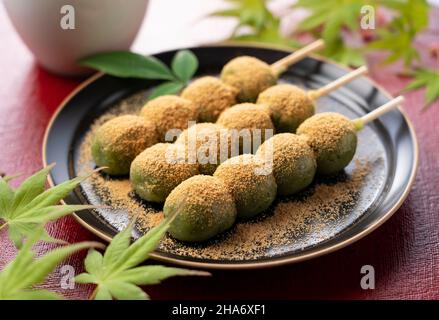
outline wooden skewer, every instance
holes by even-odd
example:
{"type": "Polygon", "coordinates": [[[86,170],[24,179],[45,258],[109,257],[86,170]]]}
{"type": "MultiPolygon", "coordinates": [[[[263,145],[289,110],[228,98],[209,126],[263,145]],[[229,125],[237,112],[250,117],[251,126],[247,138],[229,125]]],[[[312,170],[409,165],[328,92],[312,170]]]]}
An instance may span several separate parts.
{"type": "Polygon", "coordinates": [[[404,101],[404,97],[403,96],[399,96],[381,106],[365,115],[362,117],[353,120],[353,122],[357,130],[361,130],[368,123],[393,110],[398,106],[404,101]]]}
{"type": "Polygon", "coordinates": [[[362,66],[334,81],[318,89],[308,91],[308,95],[311,99],[316,100],[316,99],[329,94],[330,93],[349,82],[368,72],[368,70],[366,66],[362,66]]]}
{"type": "Polygon", "coordinates": [[[279,60],[271,65],[272,72],[277,76],[284,72],[289,66],[304,58],[307,55],[315,51],[322,49],[325,45],[323,40],[319,39],[302,48],[297,50],[291,54],[279,60]]]}

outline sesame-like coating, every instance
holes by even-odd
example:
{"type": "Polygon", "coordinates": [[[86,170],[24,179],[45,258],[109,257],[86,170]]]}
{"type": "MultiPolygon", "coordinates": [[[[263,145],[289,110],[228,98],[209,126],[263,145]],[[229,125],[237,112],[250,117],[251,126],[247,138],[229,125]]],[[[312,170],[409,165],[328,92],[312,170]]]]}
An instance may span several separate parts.
{"type": "Polygon", "coordinates": [[[321,174],[328,175],[333,174],[345,168],[350,162],[355,154],[357,143],[357,137],[355,128],[351,120],[340,114],[331,112],[317,114],[303,122],[297,130],[297,134],[302,135],[307,139],[308,143],[313,149],[316,155],[317,163],[317,172],[321,174]]]}
{"type": "Polygon", "coordinates": [[[173,142],[171,141],[166,141],[165,136],[169,130],[174,129],[185,130],[188,126],[188,121],[196,121],[198,116],[197,107],[189,100],[177,96],[169,95],[164,95],[156,98],[146,103],[144,107],[141,110],[140,115],[146,119],[155,123],[157,128],[158,135],[161,142],[173,142]]]}
{"type": "Polygon", "coordinates": [[[210,76],[205,76],[196,80],[187,86],[182,92],[181,97],[192,101],[198,108],[198,121],[203,122],[215,122],[220,114],[226,109],[236,104],[237,102],[236,98],[238,93],[237,89],[226,84],[217,78],[210,76]]]}
{"type": "Polygon", "coordinates": [[[142,199],[153,202],[164,202],[171,191],[178,185],[185,180],[199,173],[197,163],[188,163],[187,155],[187,151],[184,146],[180,144],[158,143],[139,154],[132,163],[130,171],[130,178],[133,189],[142,199]]]}
{"type": "MultiPolygon", "coordinates": [[[[274,126],[270,117],[268,108],[262,105],[258,105],[250,103],[243,103],[234,106],[228,109],[221,114],[217,122],[219,124],[229,129],[235,129],[239,131],[244,129],[248,129],[251,136],[252,147],[255,152],[258,147],[262,143],[271,136],[265,131],[271,129],[274,134],[274,126]]],[[[251,152],[251,150],[244,150],[245,144],[241,136],[239,140],[240,148],[240,153],[245,152],[251,152]]]]}
{"type": "Polygon", "coordinates": [[[291,195],[309,186],[313,180],[317,166],[314,153],[304,137],[290,133],[283,133],[275,135],[262,144],[255,155],[267,161],[272,161],[273,170],[273,174],[276,180],[279,195],[291,195]]]}
{"type": "Polygon", "coordinates": [[[295,133],[298,126],[304,121],[315,113],[315,109],[313,101],[310,99],[305,91],[294,85],[288,84],[281,84],[270,87],[261,93],[258,98],[257,103],[263,104],[269,107],[271,114],[271,118],[278,133],[287,132],[295,133]]]}
{"type": "Polygon", "coordinates": [[[231,153],[231,138],[228,132],[228,129],[218,124],[210,123],[198,123],[183,131],[176,142],[186,145],[189,157],[195,158],[199,166],[200,173],[207,175],[212,175],[221,162],[223,162],[229,158],[231,153]]]}
{"type": "Polygon", "coordinates": [[[177,213],[175,218],[172,222],[168,231],[175,238],[182,241],[198,242],[207,240],[228,229],[234,224],[236,217],[236,209],[233,197],[225,184],[219,179],[211,176],[197,175],[186,180],[176,187],[169,195],[166,200],[163,211],[165,217],[172,216],[177,213]]]}
{"type": "Polygon", "coordinates": [[[221,80],[227,84],[236,88],[239,90],[238,97],[238,102],[255,102],[259,94],[267,88],[276,84],[277,78],[272,71],[268,64],[256,58],[248,56],[240,56],[229,61],[224,67],[221,73],[221,80]]]}
{"type": "Polygon", "coordinates": [[[148,147],[158,142],[158,138],[155,125],[151,122],[137,116],[131,115],[125,115],[111,119],[98,128],[93,138],[92,147],[92,152],[93,158],[97,166],[106,167],[103,171],[112,175],[124,175],[129,173],[131,163],[135,157],[148,147]]]}
{"type": "Polygon", "coordinates": [[[273,173],[267,173],[263,167],[262,160],[250,154],[245,154],[230,159],[221,164],[214,173],[214,177],[221,178],[230,189],[235,201],[238,217],[243,218],[249,218],[253,217],[267,209],[274,200],[276,196],[277,187],[273,173]]]}

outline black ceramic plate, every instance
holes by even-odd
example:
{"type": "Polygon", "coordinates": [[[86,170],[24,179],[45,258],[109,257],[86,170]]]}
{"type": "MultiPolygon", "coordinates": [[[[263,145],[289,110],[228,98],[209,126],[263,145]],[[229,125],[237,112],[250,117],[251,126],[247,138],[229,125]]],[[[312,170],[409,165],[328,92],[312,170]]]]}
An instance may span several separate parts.
{"type": "MultiPolygon", "coordinates": [[[[354,203],[349,206],[342,215],[333,221],[329,221],[322,227],[311,229],[300,236],[280,245],[274,244],[258,253],[240,258],[233,258],[183,254],[178,250],[160,248],[153,253],[153,258],[172,263],[205,268],[221,268],[225,269],[265,267],[300,261],[334,251],[359,239],[378,227],[394,213],[406,197],[414,180],[418,163],[418,149],[415,134],[410,122],[401,110],[395,110],[376,120],[360,133],[356,159],[368,159],[370,169],[354,203]]],[[[153,88],[158,82],[132,79],[121,79],[106,75],[97,75],[85,82],[62,104],[50,123],[46,133],[43,149],[44,164],[57,163],[51,174],[51,184],[56,185],[78,174],[78,155],[81,142],[95,120],[121,101],[141,92],[153,88]]],[[[366,78],[362,77],[328,96],[317,100],[317,111],[338,111],[352,118],[360,116],[390,100],[390,95],[366,78]]],[[[198,57],[200,64],[197,76],[218,74],[225,63],[236,56],[251,55],[271,63],[287,55],[290,52],[269,48],[236,46],[235,44],[215,46],[190,48],[198,57]]],[[[279,81],[293,83],[306,88],[317,88],[345,74],[348,70],[333,63],[316,58],[307,58],[292,66],[282,76],[279,81]]],[[[75,217],[87,228],[104,239],[109,240],[116,234],[127,220],[127,213],[122,211],[112,212],[101,211],[80,211],[75,217]]],[[[87,203],[99,203],[99,199],[90,185],[83,185],[65,199],[66,203],[72,204],[87,203]]],[[[176,52],[170,51],[155,56],[168,64],[176,52]]],[[[353,171],[355,166],[355,160],[343,174],[347,178],[353,171]]]]}

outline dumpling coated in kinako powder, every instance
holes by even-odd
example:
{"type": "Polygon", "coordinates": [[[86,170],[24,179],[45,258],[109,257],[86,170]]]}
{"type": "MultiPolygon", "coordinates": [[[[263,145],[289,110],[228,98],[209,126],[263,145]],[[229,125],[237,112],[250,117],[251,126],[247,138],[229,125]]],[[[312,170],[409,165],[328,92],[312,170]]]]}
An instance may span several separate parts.
{"type": "Polygon", "coordinates": [[[239,92],[237,97],[239,102],[255,102],[259,94],[263,91],[277,83],[277,78],[268,64],[254,57],[248,56],[240,56],[229,61],[223,68],[221,74],[221,80],[225,83],[237,89],[239,92]]]}
{"type": "Polygon", "coordinates": [[[255,154],[269,163],[272,163],[273,173],[278,187],[277,192],[281,195],[291,195],[304,189],[312,183],[316,172],[317,165],[313,149],[308,145],[307,141],[304,137],[290,133],[283,133],[275,135],[263,143],[255,154]]]}
{"type": "Polygon", "coordinates": [[[130,175],[130,180],[133,188],[137,195],[147,201],[162,203],[173,189],[183,181],[199,173],[197,163],[190,163],[187,158],[187,151],[184,145],[171,144],[167,143],[159,143],[147,149],[137,156],[131,164],[130,175]]]}
{"type": "Polygon", "coordinates": [[[332,112],[326,112],[317,114],[303,122],[297,130],[297,134],[305,137],[308,143],[313,149],[316,155],[317,165],[317,173],[325,175],[330,175],[338,172],[344,169],[351,161],[355,155],[357,144],[357,138],[355,126],[350,119],[340,114],[332,112]]]}
{"type": "Polygon", "coordinates": [[[220,165],[214,173],[214,177],[221,178],[231,191],[235,201],[238,217],[243,218],[251,218],[261,213],[269,207],[276,197],[277,187],[273,174],[265,169],[261,159],[250,154],[246,154],[231,158],[220,165]]]}
{"type": "Polygon", "coordinates": [[[189,121],[197,121],[198,115],[197,107],[189,100],[173,95],[164,95],[166,96],[161,96],[147,102],[141,111],[139,115],[152,122],[156,125],[158,136],[160,142],[173,142],[175,139],[166,140],[166,133],[170,132],[172,137],[176,137],[169,131],[173,129],[180,130],[188,129],[189,121]]]}
{"type": "Polygon", "coordinates": [[[176,187],[167,198],[164,207],[164,217],[171,217],[176,215],[169,228],[169,233],[175,238],[182,241],[198,242],[207,240],[230,228],[234,224],[236,217],[236,210],[234,200],[227,186],[219,179],[211,176],[197,175],[186,180],[176,187]]]}
{"type": "Polygon", "coordinates": [[[186,87],[180,96],[191,101],[198,107],[198,122],[215,122],[219,116],[223,111],[237,103],[237,98],[238,90],[235,88],[226,84],[217,78],[211,76],[207,76],[197,79],[186,87]]]}
{"type": "Polygon", "coordinates": [[[124,175],[129,173],[131,163],[137,155],[150,146],[158,142],[158,137],[155,124],[140,117],[133,115],[125,115],[111,119],[98,128],[92,140],[92,155],[95,162],[98,167],[105,167],[103,171],[111,175],[124,175]]]}
{"type": "Polygon", "coordinates": [[[265,105],[269,108],[272,121],[278,133],[286,132],[295,133],[298,126],[304,121],[315,114],[315,109],[313,101],[308,96],[306,92],[298,87],[290,84],[280,84],[270,87],[261,93],[258,98],[257,103],[265,105]]]}

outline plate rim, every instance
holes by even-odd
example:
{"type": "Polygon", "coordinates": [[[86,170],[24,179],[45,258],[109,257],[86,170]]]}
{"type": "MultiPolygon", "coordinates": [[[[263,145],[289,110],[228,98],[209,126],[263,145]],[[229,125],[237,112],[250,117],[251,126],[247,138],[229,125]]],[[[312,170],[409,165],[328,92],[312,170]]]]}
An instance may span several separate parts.
{"type": "MultiPolygon", "coordinates": [[[[419,166],[419,145],[414,125],[402,107],[398,106],[397,108],[408,125],[409,131],[414,144],[414,164],[411,171],[409,180],[401,196],[395,204],[382,216],[362,231],[340,242],[334,244],[327,248],[323,248],[315,251],[290,257],[287,256],[275,258],[271,261],[254,261],[234,263],[222,263],[191,261],[169,257],[156,252],[150,253],[149,257],[155,260],[166,263],[188,267],[193,267],[203,269],[226,270],[260,269],[285,265],[305,261],[334,252],[347,246],[361,239],[378,228],[388,220],[401,206],[408,196],[412,188],[415,181],[419,166]]],[[[98,72],[82,82],[62,100],[48,122],[44,134],[42,148],[42,159],[44,168],[48,165],[46,155],[48,137],[54,122],[70,100],[85,87],[105,75],[103,72],[98,72]]],[[[243,47],[270,49],[285,51],[286,53],[295,51],[290,48],[282,46],[270,45],[252,42],[244,43],[233,41],[226,41],[222,42],[198,46],[199,47],[234,47],[238,46],[243,47]]],[[[110,242],[112,238],[106,234],[90,225],[74,212],[72,215],[81,226],[100,238],[105,241],[110,242]]],[[[351,69],[332,60],[315,54],[310,54],[311,58],[327,63],[332,64],[346,71],[350,71],[351,69]]],[[[369,82],[386,96],[390,99],[394,97],[385,89],[367,76],[363,76],[363,79],[369,82]]],[[[48,182],[51,188],[55,186],[51,173],[48,174],[48,182]]],[[[161,51],[153,54],[157,54],[171,50],[161,51]]],[[[66,204],[63,199],[59,203],[66,204]]]]}

